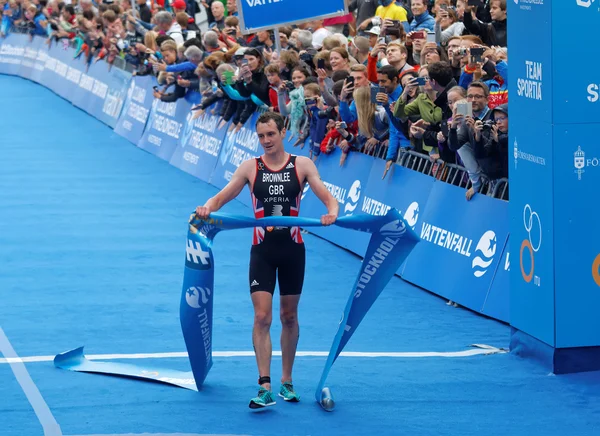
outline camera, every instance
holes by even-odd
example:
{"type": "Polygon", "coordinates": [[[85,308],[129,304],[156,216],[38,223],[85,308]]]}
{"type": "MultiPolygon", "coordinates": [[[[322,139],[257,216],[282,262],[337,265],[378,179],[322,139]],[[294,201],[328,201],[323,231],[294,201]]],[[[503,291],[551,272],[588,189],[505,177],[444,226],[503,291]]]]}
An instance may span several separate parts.
{"type": "Polygon", "coordinates": [[[483,121],[483,130],[491,130],[495,123],[493,120],[485,120],[487,121],[483,121]]]}
{"type": "Polygon", "coordinates": [[[288,92],[295,90],[295,85],[290,81],[285,81],[284,83],[288,92]]]}
{"type": "Polygon", "coordinates": [[[324,119],[326,118],[334,120],[337,119],[337,114],[334,107],[328,107],[327,109],[320,111],[318,111],[317,115],[320,119],[324,119]]]}

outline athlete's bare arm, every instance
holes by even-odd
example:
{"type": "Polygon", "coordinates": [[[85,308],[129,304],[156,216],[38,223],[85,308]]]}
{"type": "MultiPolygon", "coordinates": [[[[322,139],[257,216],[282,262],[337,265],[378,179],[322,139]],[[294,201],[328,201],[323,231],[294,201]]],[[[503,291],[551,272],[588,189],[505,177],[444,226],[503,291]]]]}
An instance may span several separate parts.
{"type": "Polygon", "coordinates": [[[255,169],[255,160],[251,159],[243,162],[234,173],[230,181],[220,192],[210,199],[202,206],[198,206],[196,209],[196,215],[202,219],[207,219],[210,213],[218,211],[220,209],[226,204],[238,196],[245,186],[252,178],[252,174],[255,169]]]}
{"type": "Polygon", "coordinates": [[[299,172],[300,179],[304,178],[309,183],[310,187],[318,198],[324,203],[327,209],[328,213],[320,218],[323,225],[331,225],[336,221],[339,210],[339,205],[337,201],[323,183],[314,162],[309,158],[298,156],[296,161],[299,172]]]}

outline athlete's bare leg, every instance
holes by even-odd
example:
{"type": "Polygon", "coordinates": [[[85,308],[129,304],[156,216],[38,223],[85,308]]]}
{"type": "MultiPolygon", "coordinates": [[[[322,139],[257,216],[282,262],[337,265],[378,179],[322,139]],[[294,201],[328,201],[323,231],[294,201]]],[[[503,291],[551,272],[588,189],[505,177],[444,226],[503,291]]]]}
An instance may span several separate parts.
{"type": "MultiPolygon", "coordinates": [[[[270,328],[272,321],[272,296],[269,292],[257,291],[251,294],[255,314],[254,318],[253,335],[253,343],[260,377],[270,376],[270,368],[272,352],[272,346],[270,334],[270,328]]],[[[261,385],[271,391],[271,383],[261,385]]]]}
{"type": "Polygon", "coordinates": [[[280,314],[282,326],[281,340],[282,358],[282,375],[281,382],[292,381],[292,372],[299,336],[298,311],[298,306],[300,295],[280,296],[280,314]]]}

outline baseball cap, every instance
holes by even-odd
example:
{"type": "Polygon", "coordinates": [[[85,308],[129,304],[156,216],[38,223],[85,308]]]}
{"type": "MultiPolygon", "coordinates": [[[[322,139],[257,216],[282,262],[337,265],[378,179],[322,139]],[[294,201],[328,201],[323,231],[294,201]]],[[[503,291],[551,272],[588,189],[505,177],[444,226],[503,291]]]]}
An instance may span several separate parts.
{"type": "Polygon", "coordinates": [[[172,3],[172,7],[176,9],[186,9],[186,4],[184,0],[176,0],[172,3]]]}

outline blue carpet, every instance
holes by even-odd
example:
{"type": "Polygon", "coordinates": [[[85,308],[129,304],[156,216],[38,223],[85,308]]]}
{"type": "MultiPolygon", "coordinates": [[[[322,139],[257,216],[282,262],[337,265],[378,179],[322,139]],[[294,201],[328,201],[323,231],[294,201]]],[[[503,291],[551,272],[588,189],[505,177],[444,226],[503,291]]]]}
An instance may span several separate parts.
{"type": "MultiPolygon", "coordinates": [[[[159,353],[185,350],[179,326],[179,308],[187,218],[194,208],[216,193],[216,189],[146,153],[114,134],[112,130],[43,88],[22,79],[0,76],[3,93],[0,172],[0,323],[19,356],[53,355],[85,344],[87,354],[124,353],[159,353]]],[[[533,364],[507,355],[460,358],[339,358],[328,379],[339,405],[333,414],[321,412],[312,397],[325,361],[315,357],[298,358],[294,380],[304,400],[299,405],[279,403],[265,414],[251,414],[246,403],[255,394],[257,373],[253,357],[217,358],[201,393],[151,383],[57,370],[50,362],[27,363],[27,367],[65,434],[170,433],[301,434],[353,434],[460,435],[467,434],[506,435],[588,435],[598,431],[600,376],[593,374],[564,377],[549,376],[533,364]]],[[[448,307],[443,300],[394,277],[348,345],[346,351],[462,351],[475,342],[506,348],[509,338],[509,327],[465,310],[448,307]]],[[[328,351],[361,260],[319,238],[307,235],[307,276],[299,314],[301,329],[299,350],[328,351]]],[[[251,237],[250,230],[222,232],[216,240],[214,351],[251,351],[252,308],[248,293],[247,272],[251,237]]],[[[0,435],[41,434],[41,428],[7,365],[0,363],[0,435]]],[[[184,359],[155,359],[143,363],[189,370],[184,359]]],[[[278,302],[274,300],[273,348],[279,349],[278,302]]],[[[247,208],[234,201],[222,211],[249,215],[247,208]]],[[[280,377],[280,358],[274,358],[272,377],[280,377]]]]}

